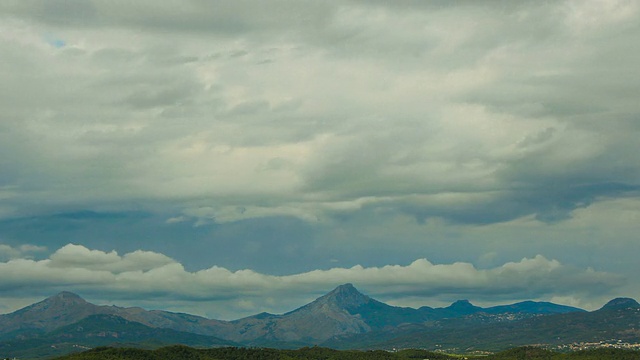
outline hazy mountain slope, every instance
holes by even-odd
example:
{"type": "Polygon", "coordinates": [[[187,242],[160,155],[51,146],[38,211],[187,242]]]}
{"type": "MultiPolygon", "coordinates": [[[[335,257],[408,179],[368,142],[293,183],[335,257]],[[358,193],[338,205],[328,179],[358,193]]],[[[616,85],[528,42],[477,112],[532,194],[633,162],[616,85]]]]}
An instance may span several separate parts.
{"type": "Polygon", "coordinates": [[[373,332],[372,339],[381,334],[382,338],[389,339],[392,333],[401,333],[406,329],[440,327],[445,323],[449,327],[462,326],[473,327],[495,322],[510,321],[546,313],[581,311],[577,309],[548,303],[527,302],[484,309],[473,305],[465,300],[458,301],[445,308],[424,307],[417,309],[391,306],[371,298],[361,293],[351,284],[345,284],[310,303],[288,313],[277,315],[264,313],[229,322],[209,319],[193,315],[156,310],[150,311],[135,307],[125,308],[114,306],[98,306],[87,302],[75,294],[63,292],[10,314],[0,315],[0,339],[31,338],[77,322],[91,315],[112,315],[153,328],[163,328],[226,339],[249,345],[260,346],[292,347],[318,344],[333,338],[341,338],[373,332]],[[414,328],[409,324],[418,324],[414,328]]]}
{"type": "Polygon", "coordinates": [[[576,311],[568,313],[530,316],[510,321],[492,321],[493,315],[480,313],[458,318],[445,319],[418,324],[410,324],[360,335],[332,339],[322,345],[338,348],[402,348],[406,347],[433,348],[456,348],[460,350],[472,349],[499,350],[517,346],[533,344],[566,344],[575,342],[617,339],[630,342],[640,342],[640,306],[633,299],[615,299],[600,309],[592,312],[576,311]],[[483,317],[490,317],[486,322],[483,317]]]}
{"type": "Polygon", "coordinates": [[[165,328],[153,328],[137,322],[130,321],[115,315],[92,315],[78,322],[57,329],[40,338],[46,338],[52,341],[80,341],[86,343],[90,346],[103,345],[115,343],[135,343],[182,344],[193,346],[228,346],[239,345],[232,342],[209,336],[202,335],[165,328]]]}
{"type": "Polygon", "coordinates": [[[426,321],[434,316],[433,309],[428,310],[407,308],[391,306],[371,298],[361,293],[351,284],[344,284],[312,302],[288,313],[281,315],[262,314],[231,322],[239,327],[239,335],[230,339],[256,345],[272,345],[278,342],[294,342],[298,344],[316,344],[333,337],[348,334],[361,334],[374,330],[406,323],[426,321]]]}
{"type": "Polygon", "coordinates": [[[31,305],[9,314],[0,315],[0,336],[10,334],[34,332],[46,332],[78,321],[90,315],[101,314],[112,314],[116,311],[110,307],[101,307],[87,302],[77,295],[69,292],[63,292],[39,302],[31,305]]]}
{"type": "Polygon", "coordinates": [[[314,343],[325,340],[335,335],[351,333],[362,333],[372,330],[362,317],[351,314],[348,310],[369,305],[373,306],[380,306],[377,302],[361,294],[352,285],[348,284],[339,287],[327,294],[302,307],[283,315],[277,316],[250,317],[232,322],[239,327],[239,340],[260,343],[276,341],[288,341],[314,343]]]}
{"type": "Polygon", "coordinates": [[[197,334],[221,337],[226,337],[227,334],[236,332],[236,327],[226,321],[221,321],[183,313],[179,313],[157,310],[148,311],[138,308],[119,308],[119,311],[114,314],[131,321],[135,321],[151,327],[168,328],[179,331],[189,332],[197,334]]]}
{"type": "Polygon", "coordinates": [[[541,314],[562,313],[584,310],[550,303],[526,302],[504,306],[484,309],[473,305],[466,300],[460,300],[445,308],[436,308],[424,307],[417,309],[391,306],[371,298],[361,293],[351,284],[344,284],[325,295],[306,305],[283,315],[261,314],[231,322],[238,327],[237,334],[229,334],[227,338],[253,345],[281,346],[282,343],[292,342],[296,344],[317,344],[335,337],[354,337],[358,334],[387,330],[391,331],[403,324],[418,324],[442,319],[475,316],[473,322],[482,323],[504,321],[541,314]],[[497,315],[517,313],[522,315],[506,317],[497,315]]]}
{"type": "Polygon", "coordinates": [[[178,331],[170,329],[154,328],[135,322],[129,321],[115,315],[99,314],[89,316],[75,323],[61,327],[50,332],[35,337],[23,339],[16,339],[0,343],[0,354],[5,357],[28,358],[36,358],[84,350],[100,346],[107,346],[122,345],[149,348],[178,344],[201,347],[228,346],[237,346],[238,344],[213,337],[178,331]]]}
{"type": "Polygon", "coordinates": [[[0,339],[13,338],[17,336],[26,337],[50,331],[79,321],[91,315],[115,315],[130,321],[134,321],[151,327],[170,328],[175,330],[215,336],[220,333],[224,334],[235,329],[228,322],[208,319],[202,317],[186,314],[155,310],[149,311],[137,307],[125,308],[114,306],[100,306],[89,303],[77,295],[69,292],[62,292],[44,300],[9,314],[0,315],[0,339]]]}

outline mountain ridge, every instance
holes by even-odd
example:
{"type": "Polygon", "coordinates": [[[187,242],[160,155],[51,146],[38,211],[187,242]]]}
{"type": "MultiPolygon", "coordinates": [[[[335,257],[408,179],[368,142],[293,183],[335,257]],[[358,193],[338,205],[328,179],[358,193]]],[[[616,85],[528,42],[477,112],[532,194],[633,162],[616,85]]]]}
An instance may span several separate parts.
{"type": "MultiPolygon", "coordinates": [[[[499,326],[517,329],[519,321],[526,325],[530,318],[535,326],[541,326],[544,331],[548,330],[542,325],[547,319],[536,319],[566,315],[570,322],[574,315],[580,321],[582,314],[593,314],[581,309],[547,302],[528,301],[485,308],[473,305],[469,300],[459,300],[446,307],[436,308],[425,306],[418,308],[399,307],[386,304],[360,292],[351,284],[343,284],[309,303],[282,314],[261,313],[232,321],[215,320],[184,313],[177,313],[160,310],[147,310],[137,307],[126,308],[92,304],[76,294],[64,291],[9,314],[0,315],[0,341],[31,341],[46,339],[57,342],[55,331],[90,319],[95,326],[112,326],[115,318],[123,319],[119,326],[132,328],[144,326],[162,335],[163,329],[190,334],[201,340],[215,338],[246,346],[290,348],[315,345],[333,345],[340,347],[361,344],[368,346],[381,346],[397,339],[406,339],[409,343],[413,333],[429,333],[436,330],[443,334],[450,334],[471,329],[468,336],[473,337],[478,329],[488,329],[497,333],[499,326]]],[[[637,305],[634,299],[618,298],[611,301],[599,311],[617,319],[620,312],[637,305]]]]}

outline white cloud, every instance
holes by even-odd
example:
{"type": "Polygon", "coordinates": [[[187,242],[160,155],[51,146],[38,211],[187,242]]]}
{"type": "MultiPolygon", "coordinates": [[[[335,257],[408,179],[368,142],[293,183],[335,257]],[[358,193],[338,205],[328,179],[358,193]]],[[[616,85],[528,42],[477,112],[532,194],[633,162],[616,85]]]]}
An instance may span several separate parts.
{"type": "MultiPolygon", "coordinates": [[[[480,300],[493,297],[504,299],[542,299],[556,296],[588,298],[605,294],[623,284],[623,278],[615,274],[575,268],[541,256],[509,263],[490,269],[478,269],[469,263],[434,264],[425,259],[419,259],[408,265],[389,265],[381,267],[367,267],[335,268],[281,276],[268,275],[249,270],[230,271],[217,266],[194,272],[186,271],[182,265],[159,253],[137,251],[120,256],[116,253],[89,249],[83,246],[70,244],[63,247],[44,260],[15,259],[0,263],[0,288],[5,291],[35,289],[40,293],[48,289],[52,292],[61,289],[100,294],[100,298],[125,298],[135,303],[135,299],[149,304],[152,297],[158,299],[153,307],[162,307],[162,303],[169,301],[207,303],[210,308],[228,305],[229,300],[242,301],[241,310],[248,311],[247,304],[254,304],[253,309],[274,310],[264,299],[271,297],[287,298],[284,304],[295,306],[295,300],[301,301],[349,281],[373,296],[382,296],[400,301],[404,298],[424,297],[426,306],[428,299],[442,299],[473,296],[480,300]]],[[[217,312],[225,312],[218,307],[217,312]]]]}
{"type": "Polygon", "coordinates": [[[20,251],[8,245],[2,244],[0,244],[0,257],[3,259],[10,259],[15,258],[21,255],[20,251]]]}
{"type": "Polygon", "coordinates": [[[81,269],[100,271],[105,270],[115,273],[119,273],[129,271],[146,271],[150,270],[174,263],[175,261],[165,255],[153,252],[145,251],[140,250],[120,256],[114,251],[107,253],[97,250],[91,250],[81,245],[69,244],[55,251],[50,257],[50,261],[47,266],[54,268],[81,269]]]}
{"type": "Polygon", "coordinates": [[[8,245],[4,244],[0,244],[0,261],[4,261],[24,257],[30,258],[35,254],[44,252],[48,249],[46,247],[33,245],[29,244],[23,244],[19,246],[15,247],[8,245]]]}

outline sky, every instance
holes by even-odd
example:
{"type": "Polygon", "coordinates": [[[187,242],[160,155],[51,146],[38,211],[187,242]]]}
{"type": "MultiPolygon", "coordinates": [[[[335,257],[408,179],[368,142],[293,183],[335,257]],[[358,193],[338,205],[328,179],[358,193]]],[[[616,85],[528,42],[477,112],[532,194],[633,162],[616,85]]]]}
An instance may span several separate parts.
{"type": "Polygon", "coordinates": [[[640,2],[619,0],[533,1],[442,1],[168,0],[164,1],[8,0],[0,2],[0,313],[7,313],[64,290],[76,292],[91,302],[186,312],[218,319],[235,319],[261,312],[282,313],[297,308],[344,283],[352,283],[363,293],[396,306],[444,306],[460,298],[485,306],[532,299],[595,309],[616,296],[639,298],[640,219],[640,2]]]}

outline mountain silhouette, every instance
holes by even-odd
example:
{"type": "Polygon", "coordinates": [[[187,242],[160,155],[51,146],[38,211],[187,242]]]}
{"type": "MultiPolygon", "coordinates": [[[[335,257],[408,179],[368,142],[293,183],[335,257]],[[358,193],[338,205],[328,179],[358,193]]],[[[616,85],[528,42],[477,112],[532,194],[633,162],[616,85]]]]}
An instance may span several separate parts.
{"type": "MultiPolygon", "coordinates": [[[[97,343],[94,329],[104,329],[135,342],[143,338],[180,339],[184,343],[200,344],[215,341],[226,341],[247,346],[290,348],[313,345],[334,345],[338,347],[367,346],[381,346],[400,339],[408,344],[427,337],[433,341],[458,341],[463,333],[469,341],[490,339],[497,333],[505,341],[514,341],[516,334],[521,334],[525,342],[534,339],[544,340],[548,334],[557,334],[557,329],[570,329],[572,340],[593,335],[589,329],[600,329],[601,333],[614,334],[625,329],[625,318],[638,316],[640,307],[635,300],[626,298],[614,299],[598,311],[588,312],[577,308],[545,302],[526,301],[518,303],[484,308],[473,305],[469,300],[459,300],[446,307],[436,308],[425,306],[418,309],[388,305],[358,291],[353,284],[343,284],[311,302],[292,311],[282,314],[261,313],[233,321],[221,321],[188,314],[146,309],[135,307],[101,306],[90,303],[74,293],[62,292],[12,313],[0,316],[0,345],[11,342],[12,346],[23,341],[45,344],[53,344],[65,337],[64,333],[74,329],[73,338],[81,343],[88,344],[97,343]],[[598,327],[608,320],[609,327],[598,327]]],[[[566,335],[556,338],[569,339],[566,335]]]]}
{"type": "Polygon", "coordinates": [[[87,302],[76,294],[69,292],[63,291],[44,300],[21,309],[13,313],[0,316],[0,335],[13,332],[21,333],[25,332],[34,333],[49,331],[78,321],[88,316],[98,313],[108,313],[108,309],[100,309],[100,307],[87,302]]]}
{"type": "Polygon", "coordinates": [[[368,306],[388,306],[372,299],[356,290],[352,283],[339,286],[323,296],[310,303],[290,312],[280,315],[265,316],[264,314],[238,320],[232,323],[240,327],[241,336],[235,340],[248,341],[253,345],[272,345],[281,342],[315,344],[337,335],[364,333],[372,329],[362,318],[353,315],[354,310],[368,306]]]}
{"type": "Polygon", "coordinates": [[[447,313],[447,317],[455,317],[473,314],[483,311],[483,308],[475,306],[467,300],[457,300],[449,306],[445,308],[442,308],[443,313],[447,313]]]}
{"type": "Polygon", "coordinates": [[[576,312],[584,312],[585,310],[574,307],[556,304],[549,302],[524,301],[508,305],[503,305],[495,306],[483,309],[483,312],[491,314],[504,314],[508,313],[517,314],[534,314],[538,315],[547,314],[558,314],[576,312]]]}
{"type": "Polygon", "coordinates": [[[91,315],[114,315],[130,321],[134,321],[153,328],[170,328],[175,330],[213,336],[220,332],[225,332],[227,322],[207,319],[199,316],[155,310],[149,311],[136,307],[125,308],[114,306],[99,306],[88,302],[76,294],[64,291],[31,305],[9,314],[0,315],[0,339],[12,338],[17,336],[30,337],[56,329],[79,321],[91,315]]]}
{"type": "Polygon", "coordinates": [[[603,306],[600,310],[625,309],[640,309],[640,305],[635,299],[627,298],[615,298],[610,301],[603,306]]]}

